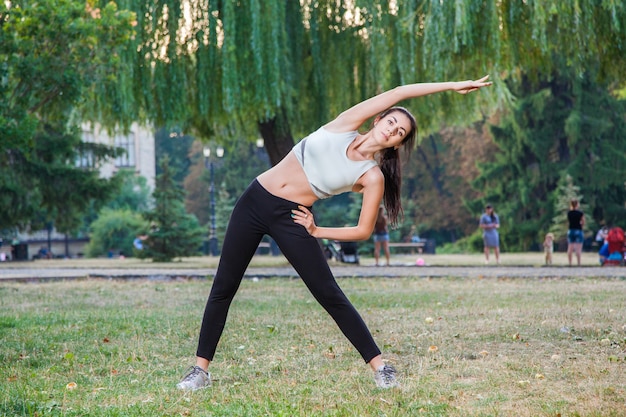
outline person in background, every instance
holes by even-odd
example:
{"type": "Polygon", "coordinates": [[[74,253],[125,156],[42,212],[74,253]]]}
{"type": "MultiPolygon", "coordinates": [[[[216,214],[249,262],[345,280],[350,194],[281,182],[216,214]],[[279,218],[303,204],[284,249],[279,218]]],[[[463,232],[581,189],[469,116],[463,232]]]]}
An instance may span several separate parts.
{"type": "Polygon", "coordinates": [[[554,234],[552,233],[547,233],[545,236],[544,240],[543,245],[545,256],[545,263],[546,265],[550,265],[552,264],[552,260],[554,248],[554,234]]]}
{"type": "Polygon", "coordinates": [[[607,226],[603,226],[602,228],[598,230],[595,240],[600,247],[604,244],[608,235],[608,228],[607,226]]]}
{"type": "MultiPolygon", "coordinates": [[[[283,253],[314,297],[325,309],[372,370],[376,385],[381,388],[391,388],[398,385],[395,368],[383,361],[382,354],[366,324],[336,281],[317,239],[335,240],[348,242],[368,239],[373,232],[380,203],[384,202],[390,225],[395,225],[402,212],[400,148],[411,150],[415,141],[417,125],[414,116],[405,108],[396,106],[400,101],[451,90],[464,95],[492,84],[485,78],[473,81],[406,84],[379,94],[349,108],[302,140],[277,164],[258,176],[239,198],[233,209],[223,242],[221,255],[201,324],[195,363],[177,385],[178,389],[191,391],[208,387],[212,383],[208,370],[225,327],[229,309],[247,268],[263,236],[268,235],[276,241],[283,253]],[[315,201],[346,192],[357,192],[363,195],[358,224],[348,227],[325,227],[316,225],[312,208],[315,201]],[[369,129],[360,131],[367,121],[372,121],[369,129]]],[[[320,377],[333,379],[332,375],[320,377]]]]}
{"type": "Polygon", "coordinates": [[[144,250],[143,249],[143,241],[147,239],[147,236],[145,235],[137,235],[133,241],[133,245],[135,250],[140,251],[144,250]]]}
{"type": "Polygon", "coordinates": [[[585,223],[584,213],[580,210],[579,201],[573,198],[570,203],[570,209],[567,214],[568,224],[568,231],[567,236],[568,244],[567,253],[569,266],[572,266],[573,253],[576,255],[577,265],[581,266],[581,255],[583,242],[584,240],[583,227],[585,223]]]}
{"type": "Polygon", "coordinates": [[[422,241],[417,231],[416,225],[412,225],[409,232],[405,237],[404,239],[403,239],[405,243],[418,243],[422,241]]]}
{"type": "Polygon", "coordinates": [[[380,205],[378,212],[373,234],[375,265],[379,267],[379,261],[381,246],[384,252],[386,260],[386,265],[389,266],[390,262],[389,236],[388,229],[388,220],[384,211],[384,207],[380,205]]]}
{"type": "Polygon", "coordinates": [[[610,255],[609,250],[609,246],[608,241],[604,241],[598,252],[599,260],[600,265],[603,266],[610,255]]]}
{"type": "Polygon", "coordinates": [[[483,239],[484,245],[485,263],[489,264],[489,257],[490,249],[493,249],[497,265],[500,263],[499,256],[500,256],[499,245],[499,236],[498,229],[500,225],[499,218],[495,212],[491,204],[486,204],[485,211],[480,218],[479,225],[483,231],[483,239]]]}

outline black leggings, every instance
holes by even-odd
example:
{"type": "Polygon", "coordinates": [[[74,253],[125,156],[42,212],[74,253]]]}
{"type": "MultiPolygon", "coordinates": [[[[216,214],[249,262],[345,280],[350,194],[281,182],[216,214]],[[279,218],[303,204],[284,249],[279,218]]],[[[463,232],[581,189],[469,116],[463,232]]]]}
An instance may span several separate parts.
{"type": "Polygon", "coordinates": [[[217,345],[224,328],[229,308],[249,263],[265,233],[274,239],[287,259],[295,269],[314,297],[336,322],[341,330],[362,356],[366,363],[381,353],[365,323],[336,282],[320,246],[316,239],[310,235],[304,227],[294,222],[290,210],[297,208],[298,204],[273,195],[266,190],[255,180],[242,195],[235,206],[224,239],[220,261],[206,306],[200,332],[197,356],[213,361],[217,345]]]}

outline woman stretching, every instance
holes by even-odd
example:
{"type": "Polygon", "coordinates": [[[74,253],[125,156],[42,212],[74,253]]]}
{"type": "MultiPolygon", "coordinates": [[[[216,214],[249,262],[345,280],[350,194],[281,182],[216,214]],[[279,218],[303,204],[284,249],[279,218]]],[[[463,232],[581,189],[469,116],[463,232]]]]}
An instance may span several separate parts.
{"type": "Polygon", "coordinates": [[[391,107],[403,100],[445,91],[454,91],[465,94],[492,84],[486,77],[473,81],[410,84],[397,87],[355,105],[298,143],[282,161],[257,177],[242,195],[234,207],[224,239],[221,256],[202,321],[195,365],[176,387],[185,390],[195,390],[209,386],[211,382],[208,367],[213,359],[218,342],[225,326],[228,310],[250,261],[265,233],[273,238],[314,297],[336,322],[339,328],[374,372],[377,387],[389,388],[397,385],[395,369],[383,362],[380,351],[365,323],[336,282],[317,239],[348,241],[367,240],[372,233],[382,199],[393,226],[402,211],[400,196],[401,179],[399,150],[403,145],[410,151],[413,147],[417,129],[414,117],[403,107],[391,107]],[[363,197],[358,224],[352,227],[329,228],[316,225],[311,208],[315,201],[349,191],[362,193],[363,197]],[[375,117],[371,130],[361,134],[358,130],[371,117],[375,117]]]}

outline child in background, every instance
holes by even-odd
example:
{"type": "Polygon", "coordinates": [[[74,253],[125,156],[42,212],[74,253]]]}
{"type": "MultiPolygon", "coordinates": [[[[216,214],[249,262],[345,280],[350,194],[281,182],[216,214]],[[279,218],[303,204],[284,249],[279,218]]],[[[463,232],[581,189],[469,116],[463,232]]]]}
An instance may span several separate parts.
{"type": "Polygon", "coordinates": [[[545,261],[546,265],[551,265],[552,263],[552,258],[554,241],[554,237],[553,233],[547,233],[545,236],[543,244],[545,256],[545,261]]]}

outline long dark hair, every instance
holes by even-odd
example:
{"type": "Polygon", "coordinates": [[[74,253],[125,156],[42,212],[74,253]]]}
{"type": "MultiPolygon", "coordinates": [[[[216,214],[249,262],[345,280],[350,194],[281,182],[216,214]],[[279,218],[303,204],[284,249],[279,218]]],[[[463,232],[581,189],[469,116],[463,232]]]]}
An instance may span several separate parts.
{"type": "MultiPolygon", "coordinates": [[[[391,147],[381,151],[378,158],[378,164],[384,176],[384,190],[383,201],[389,218],[389,222],[392,227],[396,226],[399,218],[403,213],[401,202],[401,185],[402,181],[400,155],[400,151],[391,147]]],[[[377,118],[382,118],[394,112],[401,112],[409,118],[411,125],[411,130],[407,134],[402,142],[406,150],[408,159],[413,148],[417,134],[417,125],[414,116],[405,108],[396,106],[388,109],[380,114],[377,118]]]]}

